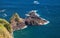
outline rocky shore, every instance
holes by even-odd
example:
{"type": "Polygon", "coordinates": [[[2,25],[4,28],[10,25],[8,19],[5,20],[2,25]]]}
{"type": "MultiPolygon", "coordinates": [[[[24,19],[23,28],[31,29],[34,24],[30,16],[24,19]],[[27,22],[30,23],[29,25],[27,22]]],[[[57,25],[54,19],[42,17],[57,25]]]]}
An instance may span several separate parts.
{"type": "Polygon", "coordinates": [[[17,13],[13,14],[12,17],[11,17],[9,22],[4,19],[1,19],[0,17],[0,38],[13,38],[13,33],[12,35],[13,31],[14,31],[27,28],[28,25],[32,25],[33,26],[38,25],[36,26],[45,25],[49,23],[49,21],[47,21],[47,20],[40,17],[36,12],[36,11],[33,10],[31,11],[27,14],[26,15],[25,19],[21,18],[17,13]]]}

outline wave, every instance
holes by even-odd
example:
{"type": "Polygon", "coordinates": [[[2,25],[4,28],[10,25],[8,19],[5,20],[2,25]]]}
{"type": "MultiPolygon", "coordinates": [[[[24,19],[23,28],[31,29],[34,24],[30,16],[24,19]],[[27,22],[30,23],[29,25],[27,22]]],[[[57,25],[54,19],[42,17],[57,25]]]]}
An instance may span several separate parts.
{"type": "Polygon", "coordinates": [[[36,4],[40,4],[39,1],[35,1],[32,3],[36,4]]]}
{"type": "Polygon", "coordinates": [[[5,13],[4,12],[3,17],[7,17],[7,14],[5,13]]]}
{"type": "Polygon", "coordinates": [[[6,10],[7,9],[4,9],[0,10],[0,12],[5,12],[6,10]]]}

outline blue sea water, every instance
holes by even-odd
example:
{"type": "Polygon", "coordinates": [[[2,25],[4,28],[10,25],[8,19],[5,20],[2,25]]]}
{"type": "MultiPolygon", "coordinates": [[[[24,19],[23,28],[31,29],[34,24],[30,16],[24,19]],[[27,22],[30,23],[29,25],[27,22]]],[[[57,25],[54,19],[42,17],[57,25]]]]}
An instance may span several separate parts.
{"type": "Polygon", "coordinates": [[[3,12],[0,11],[0,18],[3,18],[9,21],[11,16],[16,12],[21,16],[19,17],[25,18],[25,14],[32,10],[38,10],[38,12],[37,12],[41,17],[45,18],[45,19],[50,21],[50,23],[44,26],[29,26],[25,29],[16,31],[14,31],[14,38],[60,38],[60,1],[58,0],[0,0],[0,10],[4,10],[5,8],[5,11],[3,12]],[[37,1],[40,3],[38,4],[34,4],[33,1],[37,1]]]}

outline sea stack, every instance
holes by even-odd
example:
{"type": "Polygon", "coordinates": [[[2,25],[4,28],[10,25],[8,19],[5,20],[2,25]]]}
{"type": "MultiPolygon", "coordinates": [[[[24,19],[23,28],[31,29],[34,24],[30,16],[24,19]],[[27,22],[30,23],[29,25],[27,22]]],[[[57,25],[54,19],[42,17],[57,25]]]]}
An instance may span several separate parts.
{"type": "Polygon", "coordinates": [[[38,15],[36,10],[33,10],[31,11],[27,14],[26,15],[27,17],[25,19],[25,24],[30,25],[45,25],[49,23],[50,22],[42,18],[38,15]]]}
{"type": "Polygon", "coordinates": [[[10,23],[14,31],[17,30],[23,29],[27,27],[25,24],[25,23],[24,19],[20,18],[20,16],[16,13],[14,14],[13,15],[10,20],[10,23]]]}

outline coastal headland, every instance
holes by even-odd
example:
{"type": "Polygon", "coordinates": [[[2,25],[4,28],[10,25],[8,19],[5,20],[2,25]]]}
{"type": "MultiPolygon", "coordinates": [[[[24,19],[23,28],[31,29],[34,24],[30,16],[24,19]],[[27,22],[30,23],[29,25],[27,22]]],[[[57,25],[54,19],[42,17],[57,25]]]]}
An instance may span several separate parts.
{"type": "Polygon", "coordinates": [[[19,16],[18,13],[13,14],[12,17],[11,16],[9,23],[7,20],[0,18],[0,38],[13,38],[13,33],[14,31],[27,28],[29,25],[36,26],[34,25],[38,26],[45,25],[49,23],[49,21],[48,21],[45,19],[44,19],[37,14],[36,11],[33,10],[31,11],[27,14],[25,14],[26,16],[24,19],[19,16]]]}

